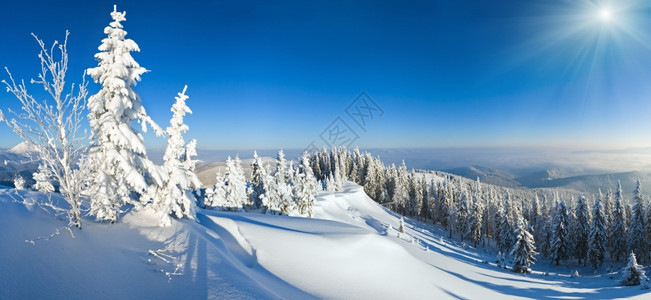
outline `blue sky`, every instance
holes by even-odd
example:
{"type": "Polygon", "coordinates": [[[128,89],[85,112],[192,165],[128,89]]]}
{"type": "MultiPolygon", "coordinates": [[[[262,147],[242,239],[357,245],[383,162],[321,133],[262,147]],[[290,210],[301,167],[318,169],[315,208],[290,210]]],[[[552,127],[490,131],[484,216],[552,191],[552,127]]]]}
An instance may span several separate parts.
{"type": "MultiPolygon", "coordinates": [[[[70,69],[67,82],[79,82],[83,69],[97,65],[93,58],[115,2],[126,15],[125,29],[142,50],[133,57],[149,71],[136,88],[150,114],[161,126],[167,126],[174,96],[188,84],[188,104],[195,113],[185,119],[190,127],[189,138],[197,138],[200,149],[256,149],[303,148],[313,142],[323,147],[320,135],[338,116],[360,137],[352,143],[362,148],[521,147],[622,148],[651,146],[651,79],[651,40],[647,34],[651,28],[649,1],[518,0],[462,1],[247,1],[67,1],[5,2],[0,12],[0,25],[3,29],[0,65],[9,67],[16,78],[34,78],[38,72],[37,45],[29,33],[35,33],[49,44],[69,31],[70,69]],[[361,129],[344,111],[361,92],[366,92],[383,111],[361,129]],[[606,10],[609,18],[601,17],[606,10]]],[[[10,147],[20,141],[4,125],[0,130],[0,147],[10,147]]],[[[16,107],[16,100],[5,93],[0,93],[0,107],[16,107]]],[[[147,135],[147,143],[153,147],[164,147],[165,140],[147,135]]],[[[90,83],[91,92],[98,87],[90,83]]]]}

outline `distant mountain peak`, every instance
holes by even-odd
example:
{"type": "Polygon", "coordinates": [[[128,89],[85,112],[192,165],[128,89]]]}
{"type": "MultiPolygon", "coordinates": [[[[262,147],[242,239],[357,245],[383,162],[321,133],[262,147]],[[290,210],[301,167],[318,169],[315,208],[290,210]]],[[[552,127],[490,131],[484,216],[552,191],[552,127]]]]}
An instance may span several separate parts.
{"type": "Polygon", "coordinates": [[[30,153],[35,152],[34,148],[29,142],[25,141],[18,144],[12,148],[8,150],[8,152],[16,154],[22,154],[22,155],[30,153]]]}

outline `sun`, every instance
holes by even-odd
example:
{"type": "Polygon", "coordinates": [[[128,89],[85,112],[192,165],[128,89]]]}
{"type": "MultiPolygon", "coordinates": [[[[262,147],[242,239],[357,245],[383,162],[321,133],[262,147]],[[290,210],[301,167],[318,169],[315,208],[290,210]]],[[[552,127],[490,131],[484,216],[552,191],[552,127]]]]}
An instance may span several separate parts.
{"type": "Polygon", "coordinates": [[[602,8],[600,12],[599,13],[599,17],[602,21],[607,22],[611,20],[612,19],[612,15],[611,11],[607,8],[602,8]]]}

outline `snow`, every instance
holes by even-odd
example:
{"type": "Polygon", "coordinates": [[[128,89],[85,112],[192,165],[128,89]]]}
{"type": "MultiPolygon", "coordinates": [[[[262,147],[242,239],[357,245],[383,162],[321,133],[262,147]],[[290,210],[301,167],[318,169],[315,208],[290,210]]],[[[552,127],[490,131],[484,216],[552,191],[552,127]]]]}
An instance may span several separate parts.
{"type": "Polygon", "coordinates": [[[46,202],[46,196],[36,192],[0,189],[0,252],[0,299],[59,297],[73,299],[103,298],[174,299],[180,298],[249,299],[301,299],[318,298],[341,299],[431,299],[466,298],[470,299],[577,298],[647,298],[650,290],[619,286],[617,276],[583,274],[575,279],[569,276],[576,269],[557,268],[562,274],[543,275],[540,270],[551,267],[546,264],[532,266],[533,274],[522,275],[498,268],[493,262],[496,254],[458,245],[436,227],[405,218],[406,233],[397,232],[401,217],[372,202],[358,185],[346,182],[340,192],[317,194],[313,218],[307,218],[199,210],[196,222],[188,220],[173,220],[171,226],[159,228],[156,214],[146,209],[129,213],[114,224],[87,221],[82,231],[73,229],[74,239],[66,229],[48,240],[27,241],[49,236],[68,223],[64,219],[55,217],[52,212],[35,204],[27,205],[14,201],[21,198],[40,203],[46,202]]]}
{"type": "Polygon", "coordinates": [[[8,150],[7,151],[11,153],[22,155],[27,155],[31,153],[36,151],[32,145],[28,142],[24,141],[15,146],[8,150]]]}

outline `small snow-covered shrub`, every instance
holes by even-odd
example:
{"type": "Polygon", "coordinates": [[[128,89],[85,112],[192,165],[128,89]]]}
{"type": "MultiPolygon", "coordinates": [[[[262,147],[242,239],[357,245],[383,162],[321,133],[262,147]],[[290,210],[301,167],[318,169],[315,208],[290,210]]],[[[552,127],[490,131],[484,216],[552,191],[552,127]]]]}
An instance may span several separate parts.
{"type": "Polygon", "coordinates": [[[14,183],[15,189],[20,190],[24,190],[25,188],[25,180],[22,176],[18,175],[14,178],[14,183]]]}

